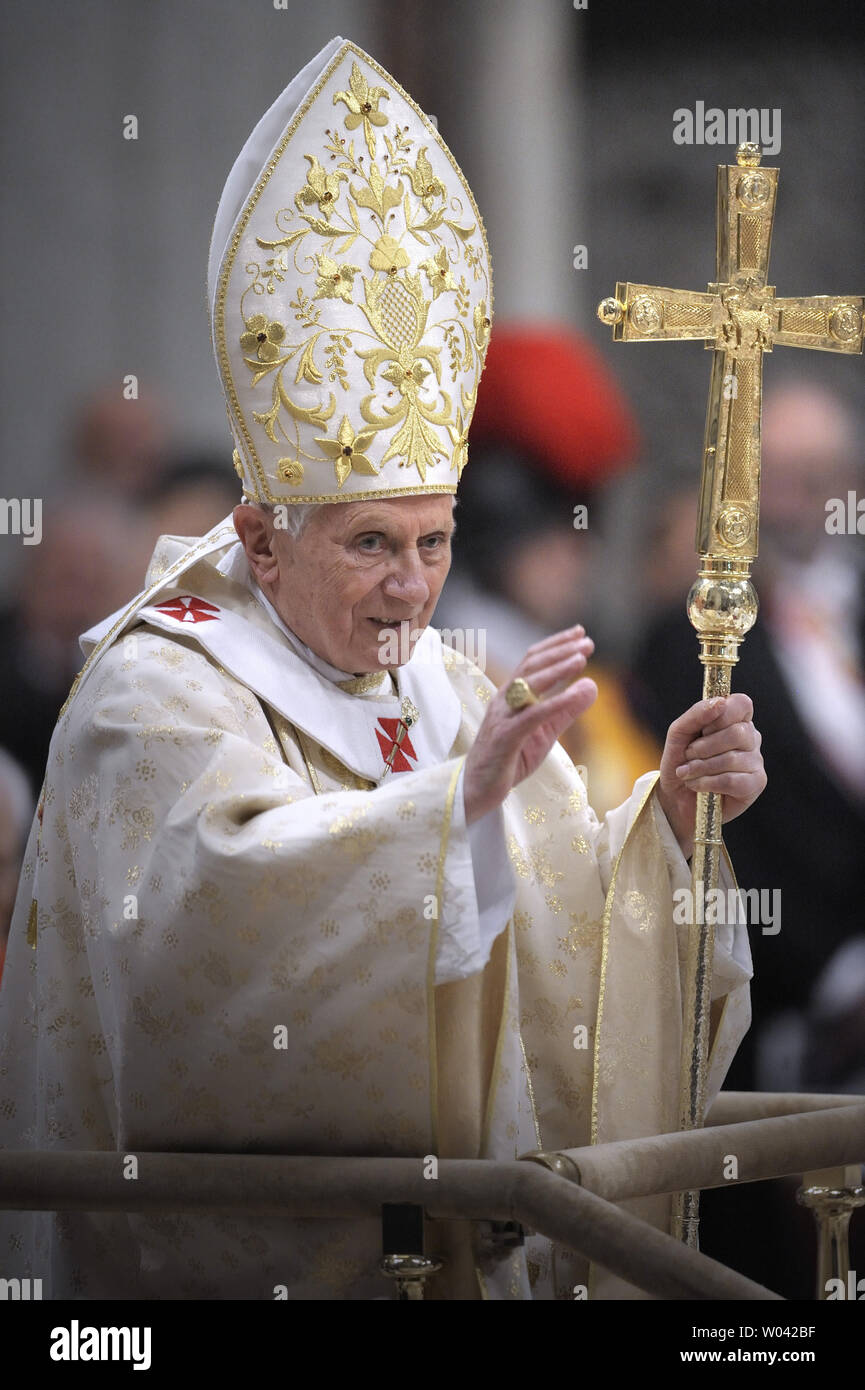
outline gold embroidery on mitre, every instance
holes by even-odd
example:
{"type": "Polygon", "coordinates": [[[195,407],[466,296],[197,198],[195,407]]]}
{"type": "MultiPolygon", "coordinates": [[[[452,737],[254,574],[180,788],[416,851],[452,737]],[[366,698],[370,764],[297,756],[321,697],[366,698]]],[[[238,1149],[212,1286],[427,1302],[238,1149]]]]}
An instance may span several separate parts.
{"type": "Polygon", "coordinates": [[[329,64],[288,127],[242,212],[220,270],[213,323],[219,362],[249,493],[256,500],[304,503],[454,491],[467,459],[467,435],[488,342],[492,288],[486,234],[470,191],[455,161],[424,114],[385,72],[353,45],[345,45],[329,64]],[[319,125],[322,90],[351,63],[349,83],[331,96],[343,125],[319,125]],[[239,296],[240,319],[233,331],[225,323],[229,281],[248,279],[239,296]],[[264,213],[262,195],[284,192],[284,205],[264,213]],[[298,158],[292,140],[310,141],[298,158]],[[382,486],[365,487],[362,479],[380,477],[382,486]],[[285,494],[304,483],[316,491],[285,494]]]}
{"type": "Polygon", "coordinates": [[[292,486],[300,486],[303,480],[304,474],[304,470],[302,464],[294,460],[283,458],[278,461],[277,468],[277,474],[280,479],[288,483],[292,486]]]}
{"type": "Polygon", "coordinates": [[[367,448],[373,437],[372,431],[355,434],[350,424],[347,416],[343,416],[336,439],[318,438],[315,441],[325,455],[333,460],[337,480],[337,484],[340,489],[352,471],[367,475],[377,475],[378,471],[362,451],[367,448]]]}

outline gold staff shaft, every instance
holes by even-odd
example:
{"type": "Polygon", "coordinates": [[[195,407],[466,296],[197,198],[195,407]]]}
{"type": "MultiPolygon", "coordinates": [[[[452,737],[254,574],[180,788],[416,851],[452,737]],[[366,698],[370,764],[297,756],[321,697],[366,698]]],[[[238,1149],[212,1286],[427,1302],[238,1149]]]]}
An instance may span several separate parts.
{"type": "MultiPolygon", "coordinates": [[[[679,1126],[683,1131],[701,1127],[704,1121],[711,1021],[711,992],[714,949],[714,918],[705,905],[718,884],[722,851],[723,797],[717,793],[698,792],[696,799],[694,847],[692,858],[691,911],[683,1005],[683,1026],[680,1077],[679,1126]]],[[[703,665],[703,698],[726,696],[731,692],[732,669],[738,658],[739,644],[756,619],[757,598],[750,580],[750,559],[733,561],[725,557],[703,555],[700,571],[689,596],[688,613],[700,639],[700,659],[703,665]]],[[[672,1233],[687,1244],[698,1246],[699,1192],[689,1191],[674,1196],[672,1233]]],[[[718,455],[717,446],[707,446],[707,456],[714,460],[718,455]]],[[[713,429],[713,405],[711,397],[707,433],[713,429]]],[[[753,401],[745,409],[753,410],[753,401]]]]}

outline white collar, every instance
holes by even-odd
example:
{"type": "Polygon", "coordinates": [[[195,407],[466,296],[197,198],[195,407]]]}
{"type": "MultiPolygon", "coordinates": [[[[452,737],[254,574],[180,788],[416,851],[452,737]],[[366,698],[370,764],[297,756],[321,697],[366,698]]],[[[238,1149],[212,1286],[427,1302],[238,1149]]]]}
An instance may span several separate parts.
{"type": "Polygon", "coordinates": [[[329,663],[300,640],[297,636],[284,622],[273,605],[263,592],[250,572],[249,585],[252,592],[276,626],[280,629],[290,642],[295,651],[310,665],[327,679],[334,683],[352,679],[352,673],[342,671],[329,663]]]}
{"type": "Polygon", "coordinates": [[[399,695],[374,693],[350,694],[340,688],[343,672],[327,678],[297,646],[298,639],[254,600],[248,582],[248,565],[241,544],[233,543],[212,570],[233,581],[249,596],[245,603],[209,582],[184,590],[182,576],[197,557],[225,546],[226,523],[173,563],[160,581],[137,597],[124,613],[112,615],[81,638],[83,650],[104,639],[106,646],[136,621],[147,622],[171,634],[180,631],[214,656],[224,669],[336,756],[342,764],[369,781],[380,781],[384,767],[378,727],[389,730],[404,698],[412,701],[422,716],[409,735],[416,754],[411,763],[416,770],[448,760],[462,720],[461,703],[445,669],[440,636],[433,627],[426,628],[409,661],[397,673],[399,695]],[[208,611],[208,621],[186,622],[181,616],[196,588],[204,591],[192,602],[208,611]]]}
{"type": "Polygon", "coordinates": [[[310,666],[329,681],[335,684],[354,679],[354,674],[335,667],[311,649],[288,627],[256,581],[250,567],[242,544],[238,542],[216,567],[224,575],[246,585],[277,628],[286,636],[295,652],[310,666]]]}

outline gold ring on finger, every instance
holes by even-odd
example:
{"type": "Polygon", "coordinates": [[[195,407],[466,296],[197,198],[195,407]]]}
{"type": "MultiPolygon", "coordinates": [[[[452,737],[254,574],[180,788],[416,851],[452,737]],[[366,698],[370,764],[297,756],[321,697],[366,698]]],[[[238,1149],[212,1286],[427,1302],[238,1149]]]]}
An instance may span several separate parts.
{"type": "Polygon", "coordinates": [[[514,678],[506,689],[505,698],[510,709],[518,711],[530,705],[538,703],[538,698],[524,678],[514,678]]]}

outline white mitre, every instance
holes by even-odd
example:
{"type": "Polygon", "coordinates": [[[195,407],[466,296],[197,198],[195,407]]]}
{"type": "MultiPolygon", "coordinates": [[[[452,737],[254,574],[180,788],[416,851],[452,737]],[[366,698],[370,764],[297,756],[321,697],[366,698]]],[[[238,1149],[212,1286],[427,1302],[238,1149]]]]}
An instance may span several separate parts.
{"type": "Polygon", "coordinates": [[[324,503],[455,490],[467,457],[467,435],[488,342],[492,309],[491,269],[484,228],[469,186],[434,125],[386,71],[352,43],[335,37],[298,75],[261,119],[232,168],[218,207],[209,256],[208,291],[214,348],[236,446],[235,462],[247,499],[272,503],[324,503]]]}

